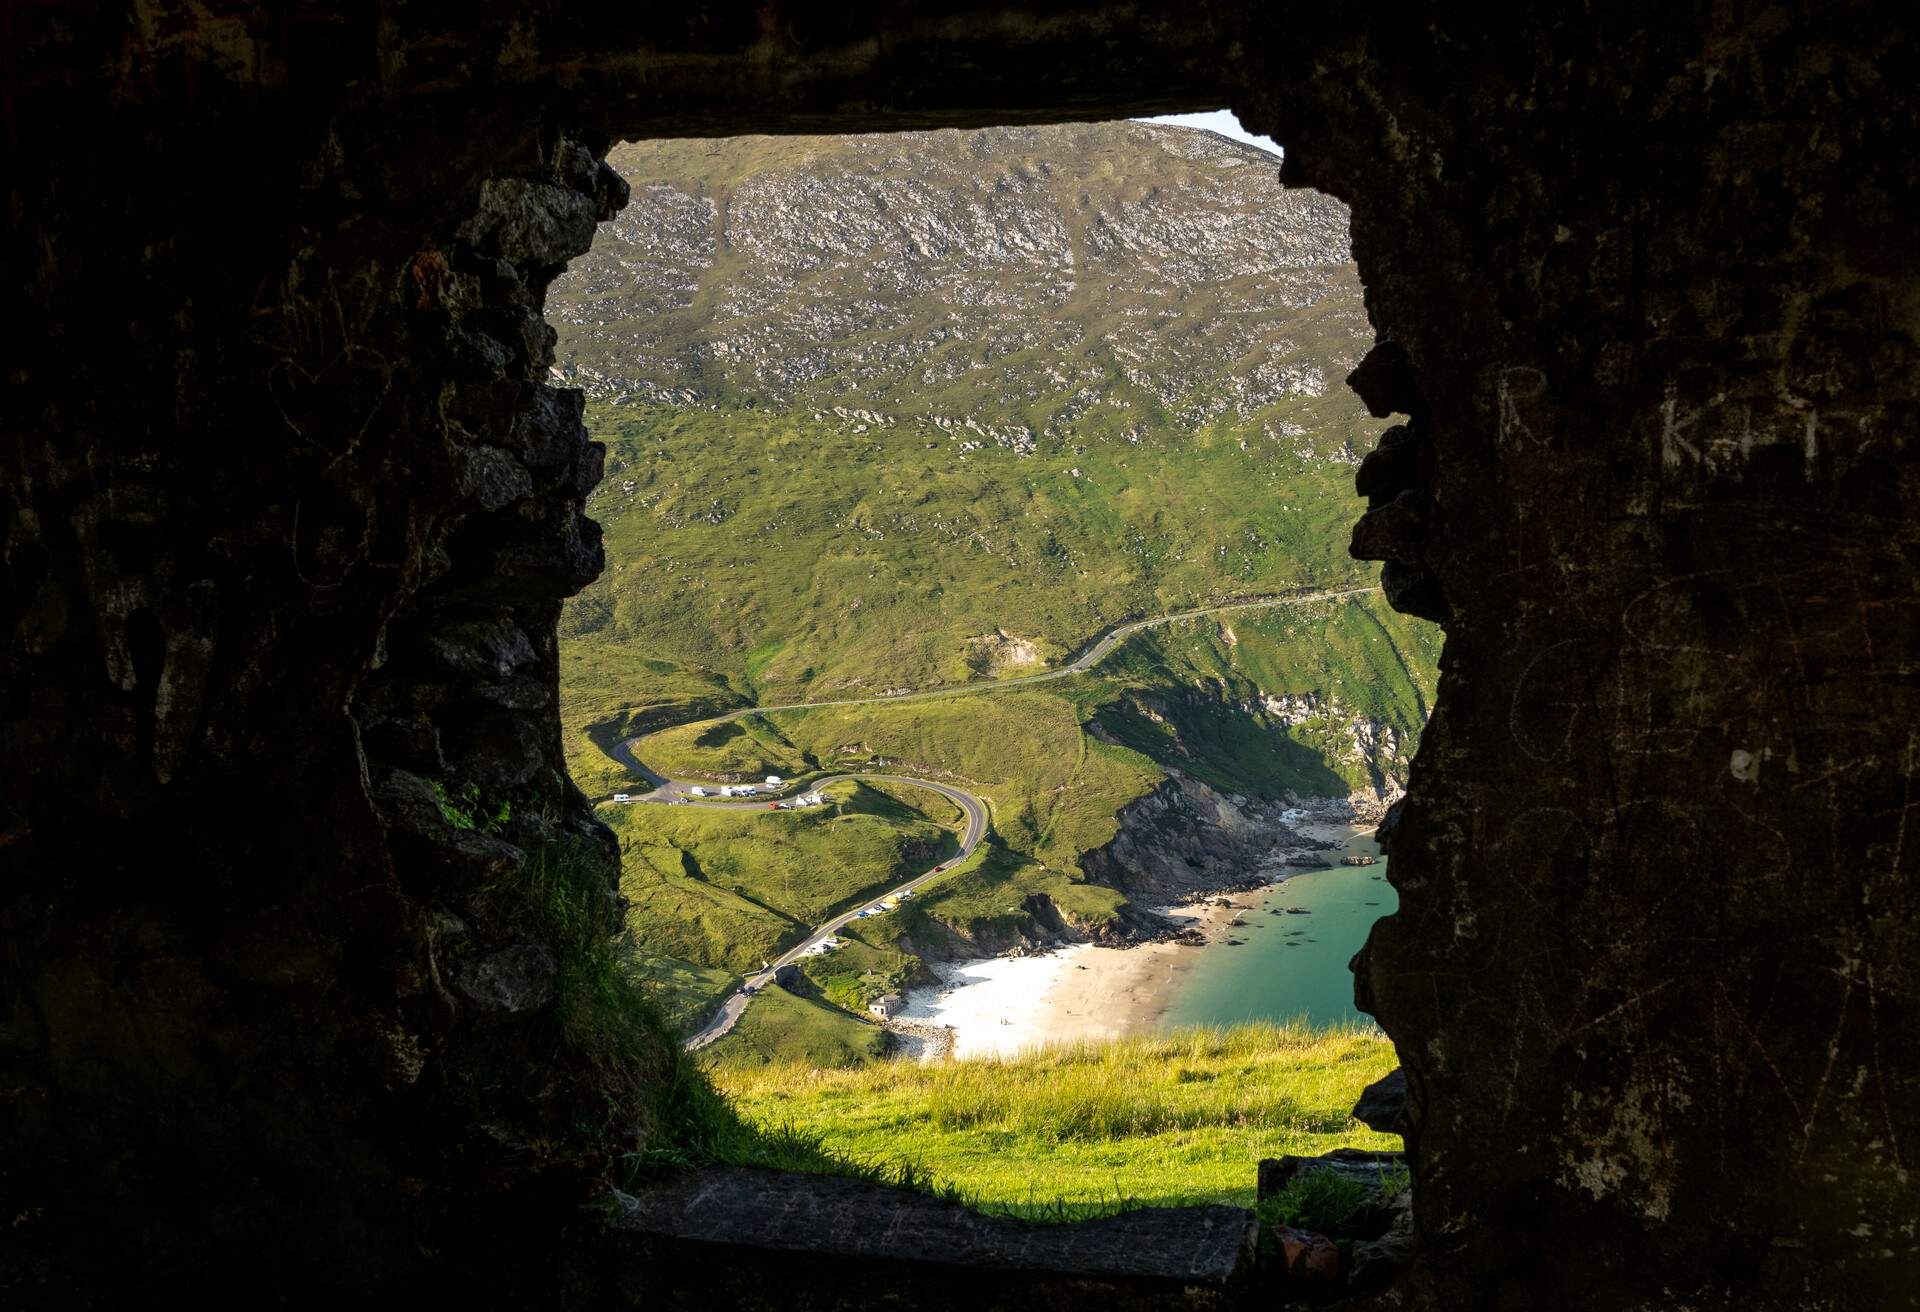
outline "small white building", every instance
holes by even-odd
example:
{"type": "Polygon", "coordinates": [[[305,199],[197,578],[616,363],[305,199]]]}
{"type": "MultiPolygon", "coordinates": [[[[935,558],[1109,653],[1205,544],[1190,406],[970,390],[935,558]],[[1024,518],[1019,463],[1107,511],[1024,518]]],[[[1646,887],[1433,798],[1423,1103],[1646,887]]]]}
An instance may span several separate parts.
{"type": "Polygon", "coordinates": [[[887,1019],[904,1004],[901,994],[888,993],[877,998],[868,1005],[868,1011],[873,1015],[881,1019],[887,1019]]]}

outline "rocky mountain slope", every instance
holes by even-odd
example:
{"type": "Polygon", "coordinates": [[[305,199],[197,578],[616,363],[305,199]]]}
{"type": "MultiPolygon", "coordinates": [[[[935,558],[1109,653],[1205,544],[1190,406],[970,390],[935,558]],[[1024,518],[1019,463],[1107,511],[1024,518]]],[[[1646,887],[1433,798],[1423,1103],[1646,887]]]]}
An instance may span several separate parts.
{"type": "Polygon", "coordinates": [[[1346,208],[1320,193],[1279,188],[1274,156],[1205,132],[1138,122],[875,136],[635,143],[618,148],[611,159],[634,186],[631,202],[555,289],[547,311],[562,333],[559,370],[599,399],[630,397],[808,407],[877,429],[905,416],[944,420],[943,440],[1018,446],[1070,441],[1081,428],[1124,431],[1133,439],[1280,408],[1263,427],[1278,442],[1354,417],[1353,398],[1330,390],[1372,342],[1346,245],[1346,208]]]}

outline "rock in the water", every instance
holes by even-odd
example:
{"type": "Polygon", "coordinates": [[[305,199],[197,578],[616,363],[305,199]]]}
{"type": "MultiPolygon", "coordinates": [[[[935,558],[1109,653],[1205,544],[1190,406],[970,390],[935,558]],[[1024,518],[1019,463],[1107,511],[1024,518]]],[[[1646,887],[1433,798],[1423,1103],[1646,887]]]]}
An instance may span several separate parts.
{"type": "Polygon", "coordinates": [[[1411,1127],[1407,1115],[1407,1084],[1404,1069],[1396,1069],[1365,1088],[1351,1113],[1370,1128],[1381,1133],[1406,1135],[1411,1127]]]}

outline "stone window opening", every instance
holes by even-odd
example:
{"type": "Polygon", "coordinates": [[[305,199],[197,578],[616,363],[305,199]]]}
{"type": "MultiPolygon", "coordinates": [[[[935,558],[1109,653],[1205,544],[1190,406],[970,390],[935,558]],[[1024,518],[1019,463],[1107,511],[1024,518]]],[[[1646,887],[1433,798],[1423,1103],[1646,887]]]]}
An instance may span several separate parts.
{"type": "MultiPolygon", "coordinates": [[[[654,1261],[673,1266],[672,1249],[682,1244],[746,1245],[772,1274],[784,1270],[782,1253],[834,1255],[863,1262],[913,1262],[941,1248],[971,1251],[979,1266],[1000,1266],[1019,1247],[1026,1274],[1049,1280],[1112,1281],[1162,1297],[1177,1284],[1243,1292],[1258,1285],[1321,1301],[1380,1291],[1412,1260],[1409,1192],[1381,1192],[1381,1183],[1407,1167],[1403,1154],[1340,1150],[1324,1158],[1286,1158],[1248,1163],[1249,1178],[1262,1200],[1317,1172],[1359,1184],[1370,1200],[1341,1226],[1325,1225],[1340,1241],[1302,1229],[1265,1235],[1242,1209],[1141,1207],[1109,1220],[1039,1228],[971,1213],[834,1176],[775,1176],[746,1168],[706,1167],[682,1183],[655,1183],[635,1198],[622,1194],[624,1212],[615,1224],[638,1237],[654,1261]],[[895,1219],[882,1227],[870,1223],[876,1208],[895,1219]]],[[[1358,467],[1357,490],[1373,511],[1354,532],[1353,557],[1388,562],[1380,582],[1395,608],[1437,623],[1447,616],[1437,585],[1419,564],[1419,522],[1432,498],[1420,490],[1431,477],[1432,454],[1406,351],[1383,339],[1345,381],[1374,419],[1398,418],[1358,467]]],[[[557,188],[498,180],[483,191],[482,210],[461,232],[526,256],[520,243],[563,232],[578,242],[590,207],[557,188]]],[[[1354,1089],[1356,1117],[1381,1133],[1409,1132],[1405,1075],[1397,1070],[1372,1086],[1354,1089]]],[[[627,184],[602,161],[591,185],[592,213],[604,224],[614,203],[625,199],[627,184]]],[[[545,387],[541,414],[560,413],[559,427],[577,429],[582,419],[580,392],[545,387]]],[[[447,273],[441,258],[422,257],[423,300],[447,273]]],[[[632,769],[631,743],[609,745],[614,758],[632,769]]],[[[1361,977],[1356,997],[1365,1008],[1364,949],[1353,965],[1361,977]]],[[[558,245],[535,254],[550,277],[558,245]]],[[[578,167],[575,196],[589,195],[584,161],[578,167]]],[[[1399,813],[1396,805],[1379,831],[1383,848],[1399,813]]],[[[573,486],[582,497],[593,485],[580,479],[573,486]]]]}
{"type": "MultiPolygon", "coordinates": [[[[21,1305],[109,1304],[212,1284],[293,1303],[378,1290],[526,1306],[677,1289],[680,1303],[832,1306],[879,1291],[916,1306],[1031,1306],[1042,1267],[1055,1304],[1233,1303],[1191,1263],[1159,1272],[1027,1266],[957,1229],[910,1260],[826,1224],[834,1201],[782,1176],[728,1244],[579,1212],[654,1128],[620,1082],[655,1069],[556,1041],[573,949],[618,931],[613,851],[565,772],[554,705],[558,608],[602,563],[580,499],[601,473],[572,396],[548,383],[544,288],[619,199],[599,162],[614,139],[1110,119],[1229,105],[1288,148],[1287,175],[1345,200],[1382,352],[1361,369],[1418,404],[1374,469],[1359,536],[1401,603],[1446,625],[1441,687],[1389,842],[1401,912],[1375,925],[1355,980],[1404,1062],[1419,1255],[1394,1295],[1410,1307],[1906,1306],[1920,1282],[1912,1145],[1920,1142],[1920,913],[1914,876],[1916,475],[1915,34],[1893,5],[1532,7],[1493,22],[1434,6],[848,4],[195,6],[16,6],[7,30],[10,323],[0,484],[0,605],[9,635],[0,737],[0,1272],[21,1305]],[[492,905],[492,892],[552,887],[554,838],[594,870],[557,904],[492,905]]],[[[1123,1224],[1103,1251],[1145,1251],[1123,1224]]]]}

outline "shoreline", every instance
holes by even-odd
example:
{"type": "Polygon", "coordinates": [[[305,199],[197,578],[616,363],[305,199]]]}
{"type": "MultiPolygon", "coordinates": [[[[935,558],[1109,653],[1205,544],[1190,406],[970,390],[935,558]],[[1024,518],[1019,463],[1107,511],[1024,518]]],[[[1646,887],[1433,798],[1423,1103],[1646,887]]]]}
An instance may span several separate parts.
{"type": "MultiPolygon", "coordinates": [[[[1079,942],[1036,954],[964,960],[944,964],[941,983],[911,990],[890,1025],[905,1042],[902,1059],[932,1061],[949,1055],[960,1060],[1008,1056],[1027,1048],[1062,1043],[1108,1040],[1151,1031],[1168,1009],[1185,975],[1193,969],[1204,949],[1235,937],[1235,923],[1261,897],[1306,870],[1289,869],[1272,874],[1255,887],[1199,895],[1183,904],[1153,910],[1184,929],[1196,930],[1205,942],[1156,941],[1118,948],[1079,942]]],[[[1296,828],[1303,836],[1345,845],[1372,834],[1375,827],[1311,821],[1296,828]]]]}

